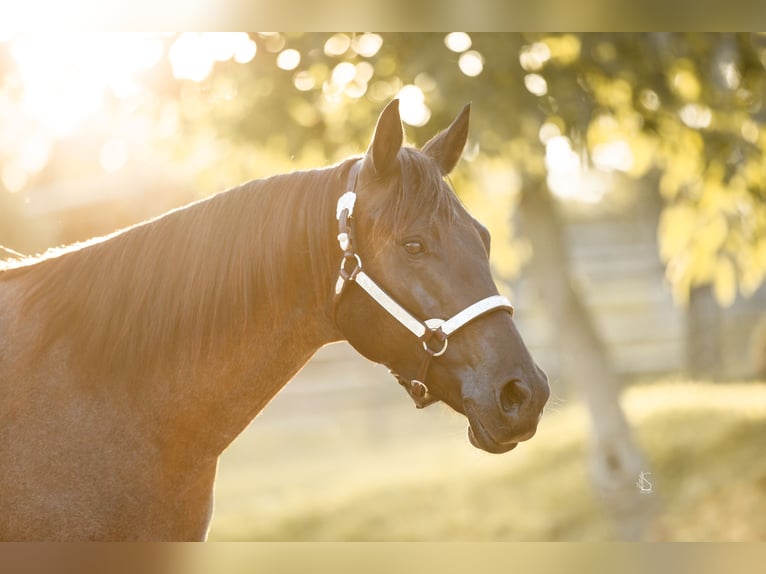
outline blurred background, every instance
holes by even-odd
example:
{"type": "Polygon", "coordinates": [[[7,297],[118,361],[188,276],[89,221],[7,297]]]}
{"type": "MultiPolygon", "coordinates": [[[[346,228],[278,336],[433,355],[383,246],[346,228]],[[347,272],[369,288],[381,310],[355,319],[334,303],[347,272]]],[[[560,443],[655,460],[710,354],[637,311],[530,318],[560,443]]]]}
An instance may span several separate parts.
{"type": "Polygon", "coordinates": [[[473,102],[469,144],[452,181],[464,204],[493,232],[492,266],[500,290],[512,297],[520,330],[538,363],[550,374],[553,395],[536,437],[503,457],[476,451],[465,439],[465,419],[440,405],[418,412],[388,373],[341,344],[324,347],[221,457],[211,540],[759,540],[766,537],[766,331],[766,101],[766,34],[321,33],[13,34],[0,31],[0,244],[25,255],[107,233],[251,179],[297,169],[326,165],[365,150],[378,113],[390,99],[398,96],[408,141],[417,146],[448,124],[466,102],[473,102]]]}

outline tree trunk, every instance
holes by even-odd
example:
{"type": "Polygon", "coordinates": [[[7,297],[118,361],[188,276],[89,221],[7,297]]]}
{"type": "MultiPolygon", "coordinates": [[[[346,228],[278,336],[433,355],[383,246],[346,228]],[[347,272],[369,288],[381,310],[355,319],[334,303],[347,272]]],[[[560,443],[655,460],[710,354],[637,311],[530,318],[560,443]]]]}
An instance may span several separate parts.
{"type": "Polygon", "coordinates": [[[721,375],[720,368],[722,363],[721,350],[721,312],[710,285],[704,285],[692,289],[690,293],[689,305],[687,311],[687,372],[692,379],[702,379],[719,380],[721,375]]]}
{"type": "Polygon", "coordinates": [[[620,381],[609,359],[607,351],[579,294],[572,284],[562,220],[544,181],[528,180],[525,185],[519,208],[524,232],[530,241],[534,254],[529,265],[530,277],[543,300],[548,315],[555,324],[556,345],[562,356],[563,375],[584,399],[590,415],[593,433],[590,454],[590,469],[595,491],[613,520],[618,538],[626,540],[641,540],[654,516],[656,495],[643,492],[637,485],[642,473],[649,472],[648,464],[633,439],[630,427],[619,402],[620,381]]]}

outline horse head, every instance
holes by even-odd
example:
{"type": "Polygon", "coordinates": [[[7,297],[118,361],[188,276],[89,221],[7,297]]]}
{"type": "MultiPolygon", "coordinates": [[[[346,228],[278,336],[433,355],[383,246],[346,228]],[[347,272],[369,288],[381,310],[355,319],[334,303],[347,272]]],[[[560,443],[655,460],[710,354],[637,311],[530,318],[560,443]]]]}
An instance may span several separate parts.
{"type": "Polygon", "coordinates": [[[419,150],[402,146],[403,131],[396,99],[381,112],[368,152],[349,169],[347,191],[338,203],[339,241],[344,254],[336,287],[335,318],[338,328],[353,347],[368,359],[386,365],[421,407],[440,400],[467,417],[469,439],[474,446],[493,453],[506,452],[534,435],[549,393],[547,377],[531,357],[513,321],[511,304],[498,294],[489,266],[490,234],[461,204],[445,179],[459,160],[467,139],[470,108],[466,106],[448,128],[439,133],[419,150]]]}

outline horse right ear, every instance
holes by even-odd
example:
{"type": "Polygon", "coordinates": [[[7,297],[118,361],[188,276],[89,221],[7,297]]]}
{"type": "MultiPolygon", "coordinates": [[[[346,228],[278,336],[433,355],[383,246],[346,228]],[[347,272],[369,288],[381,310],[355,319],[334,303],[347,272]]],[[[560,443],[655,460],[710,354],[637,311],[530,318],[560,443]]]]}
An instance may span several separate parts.
{"type": "Polygon", "coordinates": [[[395,166],[397,155],[403,143],[403,130],[399,110],[399,100],[394,98],[385,108],[379,116],[372,141],[367,152],[368,156],[371,160],[376,175],[383,175],[395,166]]]}

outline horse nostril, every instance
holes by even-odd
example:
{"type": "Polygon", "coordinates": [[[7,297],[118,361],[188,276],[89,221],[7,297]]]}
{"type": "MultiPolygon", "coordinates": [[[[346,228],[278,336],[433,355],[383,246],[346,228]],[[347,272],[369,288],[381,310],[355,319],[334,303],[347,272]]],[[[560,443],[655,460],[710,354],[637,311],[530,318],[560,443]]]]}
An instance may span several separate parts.
{"type": "Polygon", "coordinates": [[[529,399],[530,393],[526,386],[520,380],[514,379],[504,385],[500,393],[500,405],[503,411],[509,414],[517,413],[519,408],[529,399]]]}

